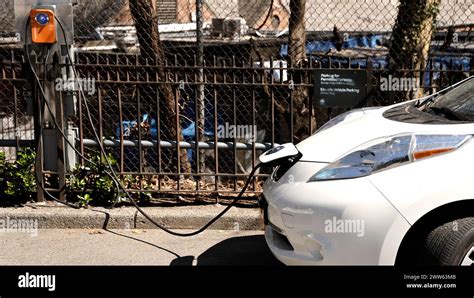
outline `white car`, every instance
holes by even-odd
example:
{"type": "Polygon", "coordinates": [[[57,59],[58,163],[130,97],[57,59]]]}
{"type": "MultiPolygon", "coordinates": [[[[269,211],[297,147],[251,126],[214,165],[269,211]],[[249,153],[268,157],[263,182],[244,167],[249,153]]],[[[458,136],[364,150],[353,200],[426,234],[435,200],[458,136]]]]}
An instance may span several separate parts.
{"type": "Polygon", "coordinates": [[[313,135],[295,146],[287,144],[269,150],[260,157],[261,163],[272,163],[276,168],[266,182],[263,193],[266,241],[273,254],[282,262],[289,265],[392,265],[396,264],[429,265],[473,265],[474,258],[474,76],[431,96],[386,107],[352,110],[329,121],[313,135]]]}

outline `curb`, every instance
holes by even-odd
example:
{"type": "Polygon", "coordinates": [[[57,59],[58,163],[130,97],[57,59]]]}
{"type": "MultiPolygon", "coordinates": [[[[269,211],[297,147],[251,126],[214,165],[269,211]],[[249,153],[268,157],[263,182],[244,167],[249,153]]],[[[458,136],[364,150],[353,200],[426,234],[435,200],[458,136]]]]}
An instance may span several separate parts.
{"type": "MultiPolygon", "coordinates": [[[[153,229],[158,228],[150,222],[136,209],[132,207],[125,207],[110,209],[101,208],[83,209],[75,209],[64,207],[29,206],[17,208],[0,208],[0,219],[4,226],[15,224],[19,225],[22,221],[33,220],[39,229],[153,229]]],[[[152,219],[170,229],[197,229],[203,226],[226,207],[219,205],[207,205],[205,206],[165,207],[146,207],[142,208],[152,219]]],[[[216,230],[263,230],[263,221],[259,208],[241,208],[233,207],[222,217],[208,228],[216,230]]]]}

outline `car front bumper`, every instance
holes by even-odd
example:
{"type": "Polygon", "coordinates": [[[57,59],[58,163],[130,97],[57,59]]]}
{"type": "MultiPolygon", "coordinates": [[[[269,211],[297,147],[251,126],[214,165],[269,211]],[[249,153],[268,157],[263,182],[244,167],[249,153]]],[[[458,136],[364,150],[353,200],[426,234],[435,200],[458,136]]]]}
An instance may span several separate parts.
{"type": "Polygon", "coordinates": [[[268,220],[265,231],[266,242],[274,255],[282,262],[289,265],[376,265],[381,264],[388,265],[393,264],[396,252],[405,232],[409,229],[409,225],[393,206],[373,184],[366,178],[339,180],[319,182],[306,182],[311,176],[328,164],[307,162],[297,162],[277,183],[270,178],[264,186],[264,195],[267,205],[266,216],[268,220]]]}

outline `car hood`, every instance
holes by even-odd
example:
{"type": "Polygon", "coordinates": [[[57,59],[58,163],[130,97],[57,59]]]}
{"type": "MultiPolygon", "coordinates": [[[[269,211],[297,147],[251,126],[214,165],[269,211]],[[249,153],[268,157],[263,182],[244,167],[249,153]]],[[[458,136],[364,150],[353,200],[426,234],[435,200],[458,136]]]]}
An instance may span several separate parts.
{"type": "Polygon", "coordinates": [[[364,111],[357,117],[351,117],[351,119],[339,123],[334,126],[315,134],[296,145],[298,149],[302,154],[301,161],[322,162],[332,162],[343,156],[357,147],[375,139],[405,133],[444,133],[449,134],[464,133],[464,125],[460,124],[450,125],[443,125],[417,124],[407,123],[386,119],[383,115],[384,112],[396,105],[364,111]]]}

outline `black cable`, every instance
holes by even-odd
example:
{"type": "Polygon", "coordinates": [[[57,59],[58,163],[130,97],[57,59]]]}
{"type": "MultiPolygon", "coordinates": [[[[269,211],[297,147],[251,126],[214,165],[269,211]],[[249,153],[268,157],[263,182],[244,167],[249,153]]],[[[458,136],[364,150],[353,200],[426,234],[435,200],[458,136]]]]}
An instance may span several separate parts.
{"type": "MultiPolygon", "coordinates": [[[[57,202],[58,202],[72,208],[79,209],[80,207],[74,204],[68,202],[64,202],[54,197],[43,185],[43,179],[39,179],[38,173],[35,169],[35,176],[37,183],[45,194],[50,198],[57,202]]],[[[44,92],[44,85],[46,81],[47,74],[46,69],[47,61],[50,55],[50,49],[48,44],[47,48],[47,52],[43,60],[43,79],[41,87],[44,92]]],[[[40,114],[42,113],[47,102],[43,92],[42,99],[40,103],[40,110],[37,112],[40,114]]],[[[40,121],[39,131],[39,135],[42,137],[43,130],[43,126],[41,124],[42,121],[40,121]]],[[[33,66],[29,57],[29,53],[25,53],[28,57],[30,67],[35,74],[33,66]]],[[[38,138],[36,145],[37,149],[40,145],[40,139],[38,138]]],[[[37,154],[35,157],[35,164],[37,164],[38,156],[37,154]]],[[[49,112],[53,116],[51,110],[48,105],[49,112]]],[[[39,86],[40,82],[36,81],[39,86]]],[[[26,39],[25,44],[26,46],[26,39]]]]}
{"type": "MultiPolygon", "coordinates": [[[[44,89],[38,76],[34,68],[34,66],[29,55],[27,40],[28,24],[29,26],[30,19],[28,18],[26,23],[25,30],[25,40],[24,49],[26,58],[29,65],[34,76],[36,84],[38,87],[43,99],[40,103],[40,109],[37,116],[40,117],[45,106],[45,104],[50,114],[55,126],[58,130],[64,139],[77,154],[84,160],[94,165],[96,164],[91,160],[86,157],[80,152],[74,146],[69,140],[60,127],[53,113],[48,101],[46,99],[46,95],[44,89]]],[[[73,208],[81,208],[77,206],[60,200],[55,197],[48,191],[44,187],[40,181],[42,181],[38,175],[37,171],[36,171],[35,177],[38,183],[37,183],[45,194],[51,199],[57,202],[73,208]]],[[[39,130],[37,138],[36,146],[39,147],[40,140],[43,131],[42,120],[39,120],[39,130]]],[[[111,174],[106,171],[106,173],[114,182],[116,186],[117,194],[117,198],[119,195],[120,188],[111,174]]],[[[43,66],[46,66],[46,61],[50,53],[49,48],[47,54],[43,62],[43,66]]],[[[37,160],[38,156],[34,159],[37,160]]],[[[43,73],[46,75],[46,72],[43,73]]]]}
{"type": "MultiPolygon", "coordinates": [[[[28,53],[27,52],[26,56],[33,73],[35,77],[36,82],[39,87],[43,99],[41,102],[41,109],[39,112],[41,116],[41,114],[45,106],[46,106],[49,112],[55,126],[62,136],[63,138],[74,151],[84,160],[88,162],[93,165],[98,165],[93,161],[86,157],[79,151],[75,148],[74,144],[71,143],[68,138],[62,130],[56,119],[49,103],[46,99],[46,95],[43,88],[40,84],[39,78],[33,68],[34,67],[32,63],[28,53]]],[[[56,198],[45,189],[41,183],[39,184],[43,191],[52,199],[60,203],[70,206],[66,203],[56,198]]],[[[116,187],[116,192],[117,190],[116,196],[119,197],[120,188],[116,181],[111,174],[107,171],[104,172],[111,178],[114,183],[116,187]]],[[[43,128],[40,122],[39,131],[39,135],[42,136],[43,128]]],[[[35,177],[39,180],[38,176],[35,177]]],[[[37,142],[39,143],[39,138],[37,142]]],[[[114,203],[112,207],[116,204],[114,203]]],[[[76,206],[74,207],[81,208],[76,206]]],[[[48,54],[49,56],[49,49],[48,54]]]]}
{"type": "MultiPolygon", "coordinates": [[[[143,211],[122,184],[109,160],[105,158],[112,175],[129,200],[130,200],[137,210],[147,219],[156,226],[166,232],[172,235],[184,237],[193,236],[198,234],[205,230],[222,216],[239,201],[250,183],[257,169],[260,168],[261,164],[257,164],[252,170],[246,182],[237,197],[220,213],[201,228],[193,232],[187,233],[180,233],[172,231],[153,220],[150,216],[143,211]]],[[[86,97],[82,89],[82,87],[79,83],[79,90],[84,100],[87,116],[90,123],[95,138],[102,153],[107,156],[106,152],[95,128],[86,97]]],[[[71,58],[69,51],[69,47],[67,40],[65,28],[59,18],[56,15],[55,18],[60,26],[66,47],[67,56],[74,74],[77,79],[79,77],[71,58]]]]}
{"type": "MultiPolygon", "coordinates": [[[[44,91],[38,76],[31,61],[29,54],[27,43],[27,37],[28,27],[30,20],[28,17],[25,28],[25,42],[24,47],[25,55],[27,59],[29,65],[35,78],[35,81],[41,92],[44,99],[45,97],[44,91]]],[[[42,181],[38,175],[38,172],[35,168],[35,178],[37,181],[37,185],[39,185],[43,192],[51,199],[57,202],[73,208],[79,208],[78,206],[59,200],[53,196],[50,192],[46,190],[42,183],[39,181],[42,181]]],[[[39,128],[37,136],[36,147],[38,148],[40,145],[40,141],[42,134],[42,122],[40,118],[39,123],[39,128]]],[[[44,102],[40,102],[39,109],[37,117],[40,117],[42,108],[44,108],[44,102]]],[[[46,64],[46,60],[49,56],[49,48],[47,54],[43,62],[43,66],[46,64]]],[[[35,159],[36,164],[38,157],[36,154],[35,159]]]]}
{"type": "Polygon", "coordinates": [[[274,1],[275,0],[271,0],[270,6],[267,14],[266,17],[259,27],[255,29],[254,30],[258,31],[265,25],[269,18],[273,9],[274,1]]]}

